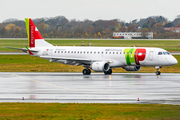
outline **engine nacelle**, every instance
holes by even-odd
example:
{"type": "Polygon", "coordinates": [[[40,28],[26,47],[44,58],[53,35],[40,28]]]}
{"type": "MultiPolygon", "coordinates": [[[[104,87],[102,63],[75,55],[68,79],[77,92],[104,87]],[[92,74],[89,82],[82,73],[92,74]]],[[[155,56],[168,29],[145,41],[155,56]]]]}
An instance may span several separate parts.
{"type": "Polygon", "coordinates": [[[93,71],[98,72],[108,71],[110,67],[110,65],[106,62],[92,62],[94,63],[90,66],[93,71]]]}
{"type": "Polygon", "coordinates": [[[125,69],[127,71],[139,71],[141,68],[141,66],[126,66],[122,68],[125,69]]]}

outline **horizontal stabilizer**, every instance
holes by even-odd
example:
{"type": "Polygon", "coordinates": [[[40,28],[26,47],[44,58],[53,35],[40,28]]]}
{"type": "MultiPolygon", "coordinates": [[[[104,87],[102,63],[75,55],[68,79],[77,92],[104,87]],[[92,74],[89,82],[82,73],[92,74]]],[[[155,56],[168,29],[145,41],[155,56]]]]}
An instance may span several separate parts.
{"type": "MultiPolygon", "coordinates": [[[[27,53],[28,50],[25,48],[20,48],[8,47],[4,47],[7,48],[19,50],[21,50],[26,53],[27,53]]],[[[38,52],[38,50],[31,50],[31,52],[38,52]]]]}

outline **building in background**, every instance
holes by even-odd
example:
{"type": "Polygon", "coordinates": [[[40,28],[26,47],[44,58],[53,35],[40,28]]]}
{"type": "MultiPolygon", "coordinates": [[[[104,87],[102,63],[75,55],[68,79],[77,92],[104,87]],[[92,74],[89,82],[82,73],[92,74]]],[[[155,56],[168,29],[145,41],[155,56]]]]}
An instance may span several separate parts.
{"type": "Polygon", "coordinates": [[[115,39],[153,39],[153,32],[144,32],[146,33],[138,32],[113,32],[113,34],[112,38],[115,39]]]}
{"type": "Polygon", "coordinates": [[[180,33],[180,27],[164,27],[165,32],[166,31],[170,31],[178,33],[180,33]]]}

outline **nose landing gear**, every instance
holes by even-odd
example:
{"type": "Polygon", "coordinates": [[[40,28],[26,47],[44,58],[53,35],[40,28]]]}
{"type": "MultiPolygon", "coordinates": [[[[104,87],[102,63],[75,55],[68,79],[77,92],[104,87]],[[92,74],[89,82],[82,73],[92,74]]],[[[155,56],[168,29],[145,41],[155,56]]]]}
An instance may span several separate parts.
{"type": "Polygon", "coordinates": [[[160,75],[161,74],[160,69],[162,67],[159,66],[154,67],[157,69],[156,74],[156,75],[160,75]]]}
{"type": "Polygon", "coordinates": [[[156,75],[160,75],[161,73],[162,72],[158,71],[157,70],[156,75]]]}

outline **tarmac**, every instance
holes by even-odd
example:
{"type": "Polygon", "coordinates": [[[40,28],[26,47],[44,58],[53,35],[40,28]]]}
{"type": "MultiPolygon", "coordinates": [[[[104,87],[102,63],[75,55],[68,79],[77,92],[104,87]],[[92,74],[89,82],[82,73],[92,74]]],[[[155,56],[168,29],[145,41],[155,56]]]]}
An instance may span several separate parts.
{"type": "Polygon", "coordinates": [[[47,103],[108,103],[125,103],[148,104],[167,104],[180,105],[180,74],[172,73],[162,73],[161,76],[156,76],[155,73],[114,73],[111,75],[105,75],[102,73],[93,73],[90,75],[82,75],[82,73],[37,73],[15,72],[0,72],[0,102],[24,102],[47,103]]]}

